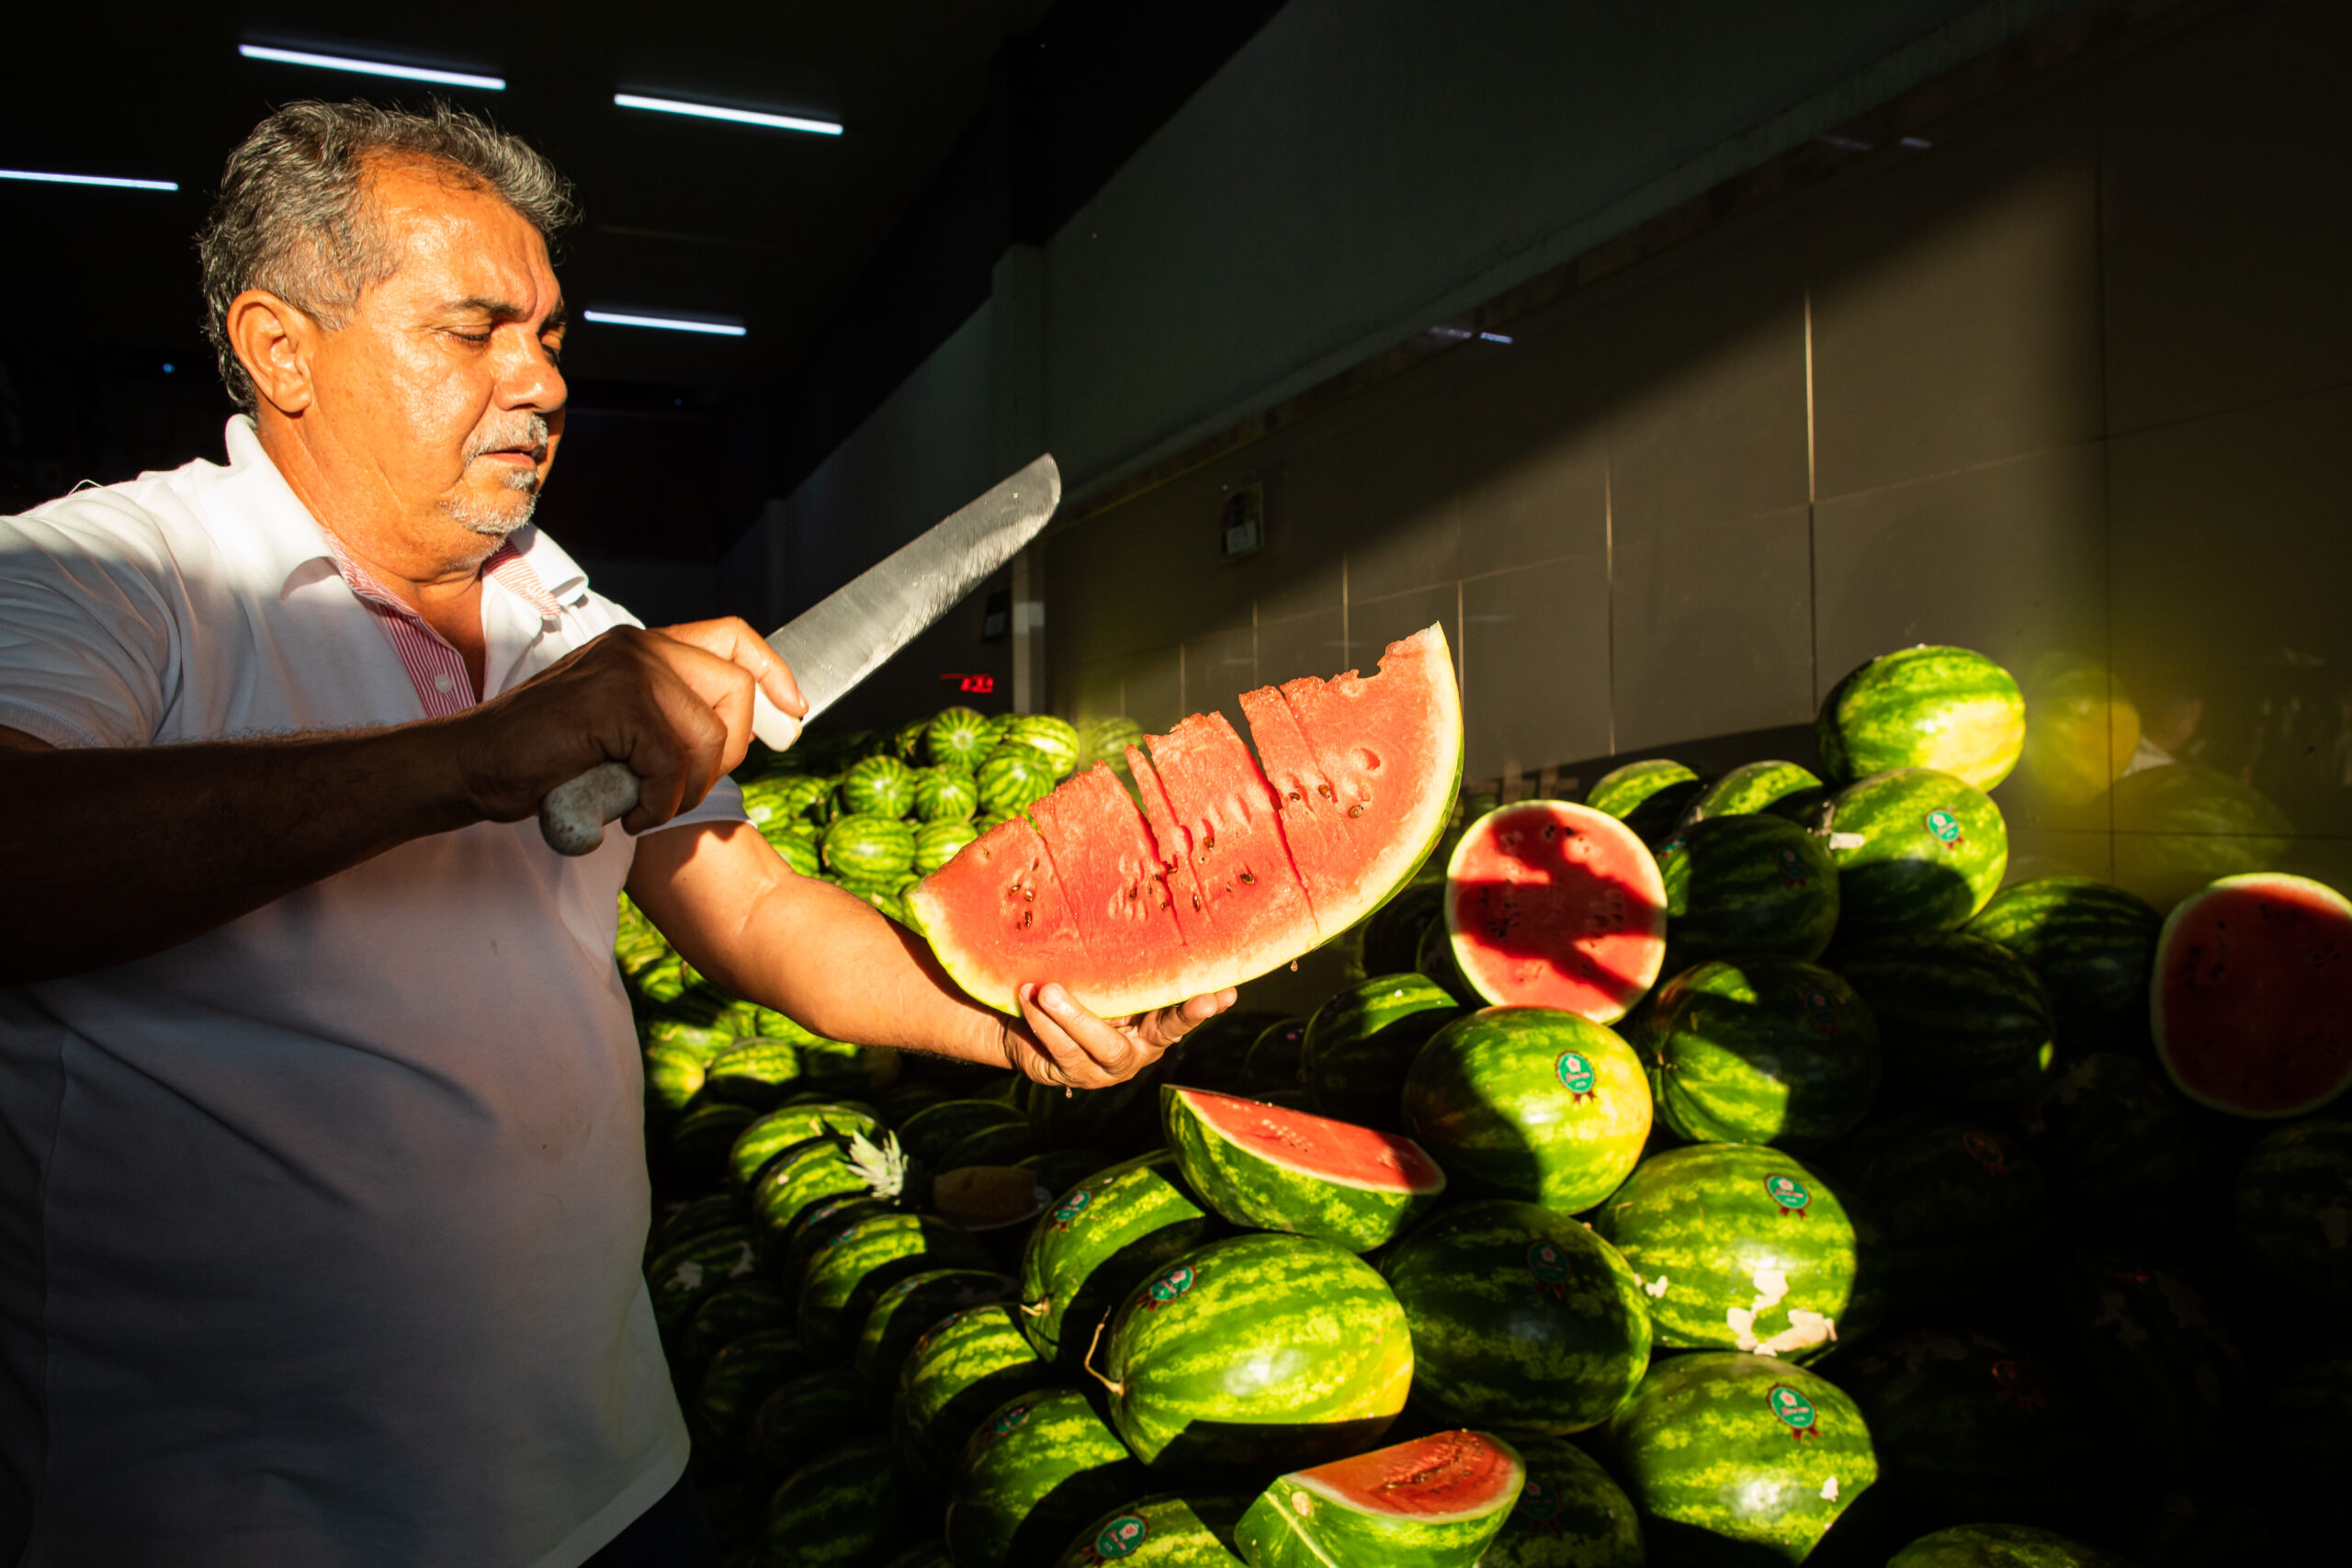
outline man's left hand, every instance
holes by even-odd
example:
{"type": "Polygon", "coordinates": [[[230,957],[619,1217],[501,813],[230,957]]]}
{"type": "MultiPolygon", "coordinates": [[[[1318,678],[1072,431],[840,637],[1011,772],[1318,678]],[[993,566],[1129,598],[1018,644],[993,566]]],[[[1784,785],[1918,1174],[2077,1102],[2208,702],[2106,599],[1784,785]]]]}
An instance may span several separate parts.
{"type": "Polygon", "coordinates": [[[1022,1018],[1002,1024],[1006,1065],[1042,1084],[1089,1090],[1115,1085],[1144,1070],[1194,1027],[1233,1005],[1238,993],[1229,988],[1146,1014],[1110,1021],[1095,1017],[1056,984],[1023,986],[1018,995],[1022,1018]]]}

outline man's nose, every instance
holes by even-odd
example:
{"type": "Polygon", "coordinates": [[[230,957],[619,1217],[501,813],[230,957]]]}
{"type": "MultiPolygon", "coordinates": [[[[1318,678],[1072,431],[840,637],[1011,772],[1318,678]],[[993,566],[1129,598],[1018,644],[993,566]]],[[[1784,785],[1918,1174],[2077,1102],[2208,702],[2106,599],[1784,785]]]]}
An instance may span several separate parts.
{"type": "Polygon", "coordinates": [[[506,367],[499,387],[499,401],[502,407],[550,412],[563,406],[568,397],[568,386],[549,354],[533,338],[526,349],[506,367]]]}

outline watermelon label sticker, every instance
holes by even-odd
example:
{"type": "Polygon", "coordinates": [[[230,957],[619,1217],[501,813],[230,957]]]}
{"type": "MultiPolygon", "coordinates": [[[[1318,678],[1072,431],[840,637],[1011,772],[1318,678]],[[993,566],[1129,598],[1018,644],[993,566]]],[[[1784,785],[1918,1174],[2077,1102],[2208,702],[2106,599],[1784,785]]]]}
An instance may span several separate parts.
{"type": "Polygon", "coordinates": [[[1765,1190],[1782,1213],[1802,1217],[1810,1202],[1810,1192],[1796,1178],[1781,1174],[1767,1177],[1764,1183],[1765,1190]]]}
{"type": "Polygon", "coordinates": [[[1148,1288],[1145,1310],[1153,1310],[1174,1302],[1189,1292],[1195,1282],[1196,1276],[1192,1267],[1180,1265],[1169,1270],[1153,1280],[1148,1288]]]}
{"type": "Polygon", "coordinates": [[[1052,1213],[1053,1229],[1067,1232],[1071,1223],[1091,1205],[1091,1193],[1083,1188],[1071,1192],[1052,1213]]]}
{"type": "Polygon", "coordinates": [[[990,1426],[988,1438],[991,1442],[1017,1429],[1025,1424],[1031,1413],[1031,1406],[1023,1404],[1005,1412],[990,1426]]]}
{"type": "Polygon", "coordinates": [[[1925,820],[1928,832],[1939,840],[1946,844],[1956,843],[1962,837],[1961,825],[1956,818],[1947,810],[1939,809],[1929,812],[1925,820]]]}
{"type": "Polygon", "coordinates": [[[1530,1245],[1526,1254],[1527,1264],[1540,1292],[1555,1300],[1565,1299],[1571,1274],[1568,1259],[1554,1243],[1539,1239],[1530,1245]]]}
{"type": "Polygon", "coordinates": [[[1092,1544],[1093,1554],[1100,1561],[1110,1561],[1126,1558],[1137,1551],[1149,1535],[1148,1522],[1139,1515],[1126,1514],[1114,1519],[1102,1529],[1092,1544]]]}
{"type": "Polygon", "coordinates": [[[1530,1475],[1526,1479],[1515,1511],[1542,1534],[1558,1536],[1562,1530],[1557,1519],[1561,1505],[1560,1498],[1538,1478],[1530,1475]]]}
{"type": "Polygon", "coordinates": [[[1597,1073],[1589,1059],[1574,1050],[1561,1053],[1555,1063],[1555,1073],[1562,1084],[1571,1091],[1573,1104],[1597,1099],[1595,1089],[1597,1073]]]}
{"type": "Polygon", "coordinates": [[[1767,1399],[1775,1416],[1790,1429],[1792,1439],[1817,1438],[1817,1411],[1804,1395],[1789,1385],[1773,1385],[1767,1399]]]}
{"type": "Polygon", "coordinates": [[[1784,885],[1790,887],[1804,887],[1809,882],[1809,875],[1802,857],[1791,847],[1784,845],[1777,852],[1776,858],[1784,885]]]}
{"type": "Polygon", "coordinates": [[[1962,1143],[1964,1149],[1989,1175],[2003,1176],[2009,1174],[2005,1155],[1998,1143],[1991,1134],[1977,1129],[1969,1129],[1962,1134],[1962,1143]]]}
{"type": "Polygon", "coordinates": [[[1816,1033],[1826,1038],[1838,1038],[1844,1031],[1837,1000],[1825,990],[1818,987],[1806,987],[1804,994],[1804,1009],[1816,1033]]]}

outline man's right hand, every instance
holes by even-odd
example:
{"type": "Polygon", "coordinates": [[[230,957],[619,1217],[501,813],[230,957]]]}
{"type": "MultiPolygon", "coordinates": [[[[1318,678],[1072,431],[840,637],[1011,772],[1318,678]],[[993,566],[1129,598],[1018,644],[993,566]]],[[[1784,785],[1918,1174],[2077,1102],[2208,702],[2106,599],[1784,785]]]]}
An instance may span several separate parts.
{"type": "Polygon", "coordinates": [[[467,796],[481,816],[497,821],[515,821],[535,814],[548,791],[605,761],[623,761],[640,779],[639,805],[620,819],[626,832],[640,833],[698,804],[717,781],[742,761],[750,744],[753,691],[760,688],[786,715],[805,715],[806,705],[786,663],[741,619],[730,617],[648,631],[628,626],[608,631],[501,697],[445,721],[467,796]]]}

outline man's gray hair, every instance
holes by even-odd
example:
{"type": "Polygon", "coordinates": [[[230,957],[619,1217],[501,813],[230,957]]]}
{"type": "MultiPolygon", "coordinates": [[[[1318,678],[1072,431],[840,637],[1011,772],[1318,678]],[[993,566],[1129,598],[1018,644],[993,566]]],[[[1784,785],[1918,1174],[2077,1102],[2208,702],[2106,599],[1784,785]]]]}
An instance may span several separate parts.
{"type": "Polygon", "coordinates": [[[552,243],[578,217],[570,184],[547,159],[519,138],[470,113],[440,103],[424,113],[355,103],[298,102],[280,108],[260,123],[230,156],[218,195],[198,242],[208,333],[232,399],[247,412],[255,409],[256,391],[227,337],[227,311],[236,296],[254,288],[277,295],[334,331],[364,290],[391,276],[400,262],[383,239],[366,189],[371,160],[418,160],[443,165],[469,188],[492,190],[552,243]]]}

